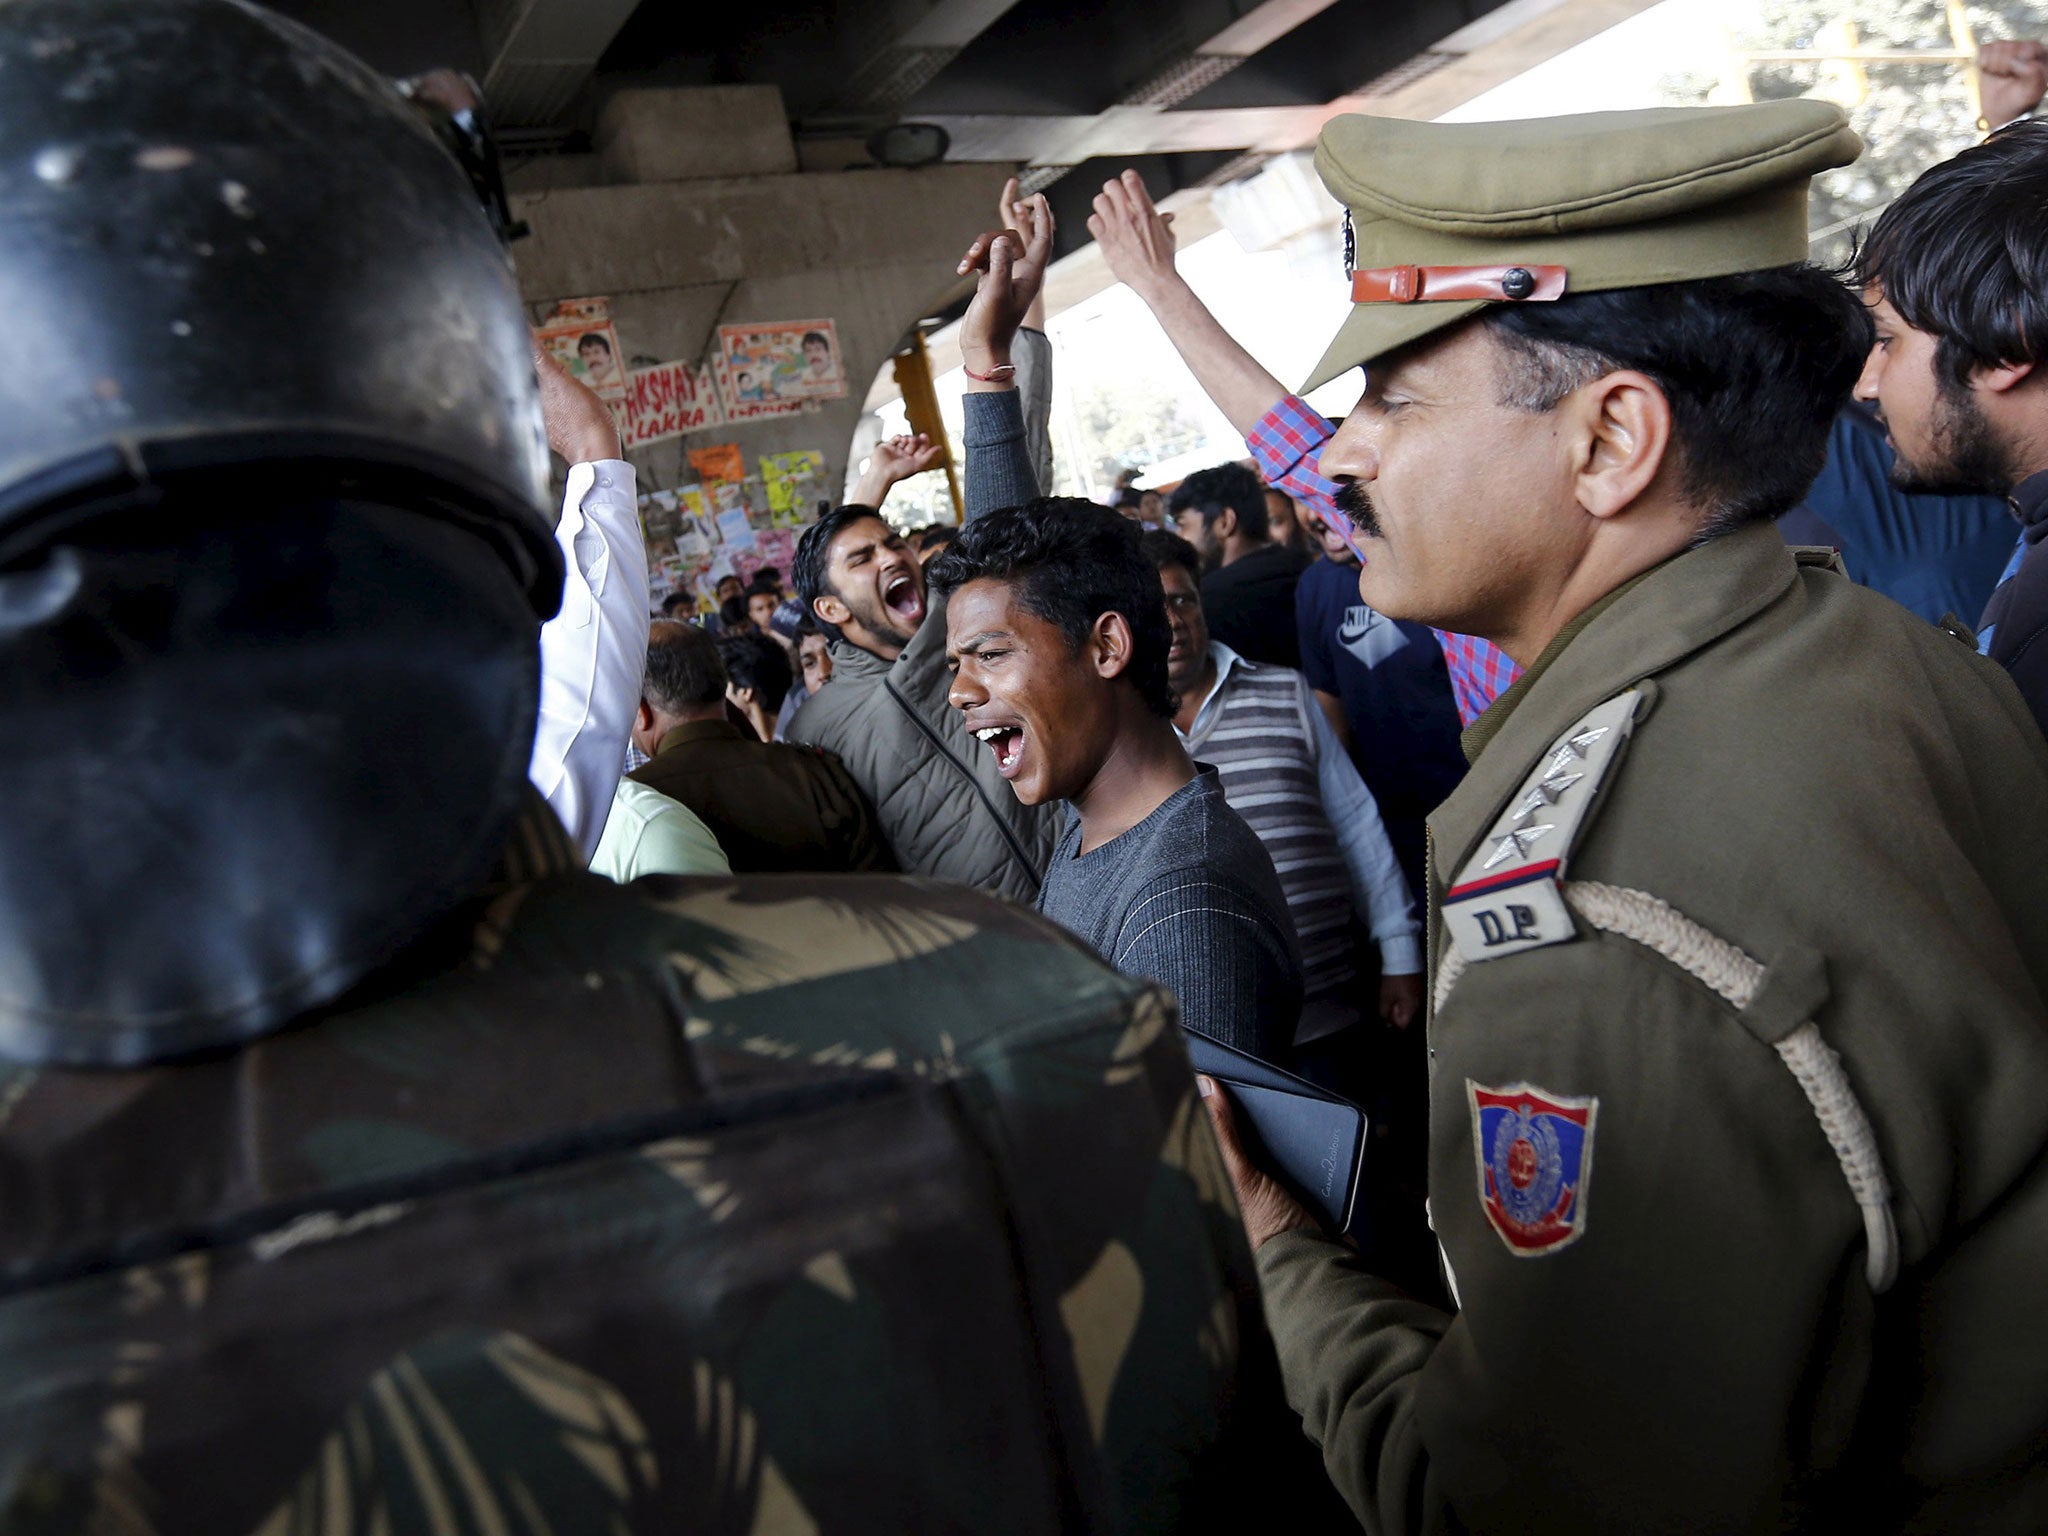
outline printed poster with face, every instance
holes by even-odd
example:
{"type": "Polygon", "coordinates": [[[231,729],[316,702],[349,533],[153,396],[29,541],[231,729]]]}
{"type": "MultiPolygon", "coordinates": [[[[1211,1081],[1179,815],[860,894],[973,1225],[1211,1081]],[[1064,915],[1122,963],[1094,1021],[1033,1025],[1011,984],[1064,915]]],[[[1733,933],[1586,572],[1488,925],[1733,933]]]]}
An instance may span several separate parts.
{"type": "Polygon", "coordinates": [[[598,297],[560,301],[555,312],[536,329],[535,336],[542,347],[575,378],[591,387],[600,397],[615,404],[625,402],[628,391],[624,359],[609,311],[609,298],[598,297]]]}
{"type": "Polygon", "coordinates": [[[816,320],[721,326],[718,332],[723,385],[729,382],[728,405],[737,407],[841,398],[848,393],[834,321],[816,320]]]}
{"type": "Polygon", "coordinates": [[[628,450],[722,424],[723,417],[711,371],[674,361],[632,371],[627,377],[622,436],[628,450]]]}
{"type": "Polygon", "coordinates": [[[714,356],[712,366],[724,421],[729,424],[759,419],[799,414],[820,408],[815,402],[801,399],[784,400],[740,397],[733,373],[722,356],[714,356]]]}

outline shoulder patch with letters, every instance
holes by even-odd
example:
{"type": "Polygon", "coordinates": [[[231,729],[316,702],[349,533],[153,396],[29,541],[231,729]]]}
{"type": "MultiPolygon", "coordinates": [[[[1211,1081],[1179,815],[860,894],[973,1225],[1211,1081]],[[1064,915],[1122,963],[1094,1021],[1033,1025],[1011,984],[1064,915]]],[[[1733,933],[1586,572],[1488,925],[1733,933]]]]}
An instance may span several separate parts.
{"type": "Polygon", "coordinates": [[[1632,688],[1592,710],[1557,739],[1538,762],[1443,897],[1442,912],[1450,937],[1468,963],[1573,939],[1577,932],[1559,887],[1573,845],[1629,732],[1643,691],[1632,688]]]}
{"type": "Polygon", "coordinates": [[[1592,1160],[1598,1098],[1554,1095],[1524,1082],[1493,1089],[1467,1079],[1482,1207],[1489,1222],[1515,1257],[1534,1257],[1556,1251],[1581,1237],[1585,1231],[1586,1191],[1592,1160]]]}

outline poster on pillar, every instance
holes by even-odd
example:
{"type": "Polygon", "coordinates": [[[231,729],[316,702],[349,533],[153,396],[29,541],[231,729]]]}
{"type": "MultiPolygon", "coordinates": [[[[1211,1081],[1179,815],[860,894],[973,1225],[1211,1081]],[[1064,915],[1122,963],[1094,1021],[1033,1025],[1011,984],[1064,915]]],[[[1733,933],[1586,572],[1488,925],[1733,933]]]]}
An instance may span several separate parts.
{"type": "Polygon", "coordinates": [[[739,445],[727,443],[687,450],[687,462],[705,484],[737,483],[745,479],[745,463],[739,445]]]}
{"type": "Polygon", "coordinates": [[[723,423],[723,416],[709,370],[697,368],[686,363],[672,362],[634,370],[630,372],[624,403],[623,437],[627,449],[637,448],[723,423]]]}
{"type": "Polygon", "coordinates": [[[746,582],[752,583],[759,571],[768,566],[775,567],[779,580],[788,581],[793,565],[797,537],[791,529],[778,528],[755,533],[752,549],[734,553],[732,557],[734,569],[746,582]]]}
{"type": "Polygon", "coordinates": [[[627,399],[627,380],[624,361],[610,313],[608,298],[596,297],[559,301],[553,314],[535,329],[536,340],[571,376],[588,385],[602,398],[616,406],[627,399]]]}
{"type": "Polygon", "coordinates": [[[761,463],[762,477],[772,525],[781,528],[799,527],[815,519],[817,502],[828,498],[824,482],[823,454],[815,449],[762,456],[761,463]]]}
{"type": "Polygon", "coordinates": [[[848,391],[834,322],[829,319],[720,326],[718,331],[720,360],[732,387],[727,403],[737,405],[784,403],[843,398],[848,391]]]}
{"type": "MultiPolygon", "coordinates": [[[[816,405],[803,399],[780,399],[742,398],[732,370],[722,354],[714,356],[712,367],[716,377],[718,394],[725,423],[731,424],[765,418],[791,415],[817,409],[816,405]]],[[[754,390],[749,373],[748,389],[754,390]]]]}

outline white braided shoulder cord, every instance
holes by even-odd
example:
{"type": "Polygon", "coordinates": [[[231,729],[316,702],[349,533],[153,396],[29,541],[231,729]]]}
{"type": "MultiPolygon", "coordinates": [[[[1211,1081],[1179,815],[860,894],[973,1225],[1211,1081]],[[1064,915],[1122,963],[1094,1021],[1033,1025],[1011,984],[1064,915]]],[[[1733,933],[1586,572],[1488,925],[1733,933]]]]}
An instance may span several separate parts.
{"type": "MultiPolygon", "coordinates": [[[[1900,1256],[1888,1181],[1873,1129],[1836,1052],[1822,1039],[1816,1024],[1809,1019],[1774,1046],[1810,1102],[1862,1214],[1867,1236],[1866,1276],[1874,1292],[1883,1293],[1895,1280],[1900,1256]]],[[[1567,902],[1589,925],[1640,942],[1692,975],[1738,1009],[1746,1007],[1760,987],[1766,968],[1737,947],[1720,939],[1666,903],[1642,891],[1594,882],[1565,882],[1561,890],[1567,902]]],[[[1443,956],[1433,993],[1434,1007],[1441,1009],[1467,964],[1454,945],[1443,956]]]]}

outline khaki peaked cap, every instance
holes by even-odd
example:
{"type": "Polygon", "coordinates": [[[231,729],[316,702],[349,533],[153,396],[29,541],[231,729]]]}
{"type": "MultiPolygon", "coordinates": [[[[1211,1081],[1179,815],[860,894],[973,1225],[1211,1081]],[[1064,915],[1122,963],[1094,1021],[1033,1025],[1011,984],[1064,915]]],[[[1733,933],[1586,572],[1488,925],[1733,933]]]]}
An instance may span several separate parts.
{"type": "MultiPolygon", "coordinates": [[[[1794,99],[1754,105],[1581,114],[1525,121],[1443,124],[1348,114],[1330,121],[1319,138],[1314,164],[1328,191],[1349,209],[1355,238],[1355,268],[1562,266],[1567,293],[1678,282],[1793,264],[1807,259],[1807,186],[1813,174],[1853,162],[1863,146],[1840,109],[1828,102],[1794,99]]],[[[1303,391],[1481,310],[1489,299],[1356,303],[1303,391]]]]}

